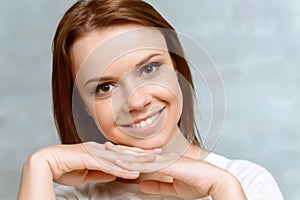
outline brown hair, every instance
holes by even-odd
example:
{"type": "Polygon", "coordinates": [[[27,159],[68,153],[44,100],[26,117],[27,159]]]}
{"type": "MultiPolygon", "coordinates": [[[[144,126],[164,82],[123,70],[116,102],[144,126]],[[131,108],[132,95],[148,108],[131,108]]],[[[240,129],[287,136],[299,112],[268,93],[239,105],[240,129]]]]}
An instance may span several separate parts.
{"type": "MultiPolygon", "coordinates": [[[[75,40],[81,37],[90,31],[115,25],[130,23],[134,23],[142,25],[146,27],[152,27],[163,28],[169,30],[175,30],[152,6],[141,0],[80,0],[73,5],[64,15],[59,24],[53,42],[53,60],[52,83],[53,112],[55,121],[61,140],[63,144],[72,144],[82,142],[77,132],[74,121],[72,109],[72,95],[73,89],[76,90],[74,86],[74,76],[72,68],[72,61],[70,53],[70,49],[75,40]]],[[[183,110],[179,124],[181,130],[187,139],[194,144],[199,144],[195,136],[196,129],[193,108],[193,85],[191,73],[187,62],[184,58],[182,48],[178,38],[175,32],[171,31],[167,33],[162,31],[164,36],[175,68],[186,80],[191,85],[186,87],[181,79],[178,80],[181,87],[183,96],[183,110]]]]}

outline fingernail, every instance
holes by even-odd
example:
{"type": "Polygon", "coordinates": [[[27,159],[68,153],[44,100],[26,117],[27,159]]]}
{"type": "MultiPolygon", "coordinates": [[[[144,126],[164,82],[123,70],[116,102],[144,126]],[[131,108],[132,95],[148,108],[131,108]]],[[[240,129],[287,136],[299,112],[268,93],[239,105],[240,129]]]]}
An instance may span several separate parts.
{"type": "Polygon", "coordinates": [[[156,157],[156,154],[152,153],[148,154],[147,154],[142,157],[152,159],[156,157]]]}
{"type": "Polygon", "coordinates": [[[115,150],[116,148],[116,147],[113,143],[109,142],[105,142],[105,148],[108,150],[115,150]]]}
{"type": "Polygon", "coordinates": [[[105,144],[110,146],[114,146],[111,142],[107,141],[109,142],[105,142],[105,144]]]}
{"type": "Polygon", "coordinates": [[[133,175],[139,175],[140,173],[141,172],[133,171],[128,172],[133,175]]]}
{"type": "Polygon", "coordinates": [[[154,149],[153,149],[155,153],[161,153],[162,151],[162,149],[160,148],[156,148],[154,149]]]}

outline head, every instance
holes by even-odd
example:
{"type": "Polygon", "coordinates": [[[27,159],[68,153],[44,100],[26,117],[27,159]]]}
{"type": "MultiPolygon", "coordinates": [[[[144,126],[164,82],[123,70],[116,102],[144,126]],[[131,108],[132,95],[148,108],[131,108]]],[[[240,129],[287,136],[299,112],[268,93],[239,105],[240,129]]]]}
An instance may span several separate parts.
{"type": "Polygon", "coordinates": [[[93,116],[83,100],[79,99],[77,111],[80,115],[74,115],[74,108],[72,108],[72,92],[77,90],[75,83],[78,65],[76,69],[76,60],[74,50],[84,38],[91,38],[94,33],[98,33],[98,36],[106,30],[112,31],[116,26],[117,31],[123,29],[118,27],[134,26],[141,27],[152,27],[157,28],[163,38],[167,49],[169,50],[167,55],[170,59],[170,64],[178,74],[182,75],[191,87],[186,87],[179,77],[178,82],[181,89],[183,100],[182,111],[177,122],[182,132],[189,141],[194,144],[198,144],[195,135],[195,125],[193,111],[193,86],[191,74],[187,62],[183,56],[183,51],[178,38],[175,32],[166,32],[162,29],[170,30],[174,30],[170,24],[151,6],[145,2],[140,0],[93,0],[89,1],[79,1],[72,6],[65,14],[59,24],[53,42],[53,57],[52,88],[54,117],[62,143],[67,144],[81,143],[82,141],[78,134],[77,129],[75,125],[75,121],[82,122],[98,128],[94,121],[93,116]],[[174,53],[175,48],[177,53],[174,53]]]}

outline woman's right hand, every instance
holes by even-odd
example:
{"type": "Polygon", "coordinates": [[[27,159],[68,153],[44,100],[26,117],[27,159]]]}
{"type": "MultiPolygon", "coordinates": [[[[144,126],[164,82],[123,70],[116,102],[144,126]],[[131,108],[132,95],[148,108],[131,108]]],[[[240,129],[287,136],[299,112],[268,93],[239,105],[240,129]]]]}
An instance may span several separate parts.
{"type": "Polygon", "coordinates": [[[53,182],[54,181],[60,184],[73,186],[77,185],[86,184],[92,182],[105,182],[114,180],[117,177],[128,179],[135,179],[139,177],[140,173],[136,171],[132,171],[124,169],[116,165],[116,160],[119,160],[127,162],[137,162],[142,163],[153,162],[155,158],[155,154],[160,153],[159,149],[154,150],[132,151],[125,150],[112,151],[113,145],[110,143],[100,144],[92,142],[70,145],[56,145],[43,148],[37,151],[30,156],[24,164],[18,199],[37,199],[41,197],[45,199],[45,194],[51,193],[54,197],[53,182]]]}
{"type": "Polygon", "coordinates": [[[41,150],[42,155],[47,155],[47,161],[53,175],[53,180],[59,184],[70,185],[78,185],[98,181],[102,182],[111,181],[118,177],[129,179],[134,179],[139,176],[139,172],[125,170],[114,164],[115,160],[121,160],[123,161],[128,160],[136,162],[152,162],[155,158],[154,154],[148,153],[134,155],[126,152],[115,152],[108,150],[106,146],[110,145],[110,143],[100,144],[92,142],[73,145],[62,145],[56,146],[54,151],[46,148],[41,150]]]}

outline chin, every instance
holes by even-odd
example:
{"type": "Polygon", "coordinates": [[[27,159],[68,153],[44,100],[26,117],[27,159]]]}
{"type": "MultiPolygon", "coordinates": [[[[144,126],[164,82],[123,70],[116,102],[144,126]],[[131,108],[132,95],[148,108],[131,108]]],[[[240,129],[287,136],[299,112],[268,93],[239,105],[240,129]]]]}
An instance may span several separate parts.
{"type": "Polygon", "coordinates": [[[165,137],[166,135],[164,134],[164,138],[161,134],[163,134],[163,133],[158,133],[157,135],[150,138],[139,139],[135,139],[128,145],[127,146],[137,147],[142,149],[149,150],[157,148],[163,148],[166,144],[167,146],[168,142],[172,136],[165,137]]]}

